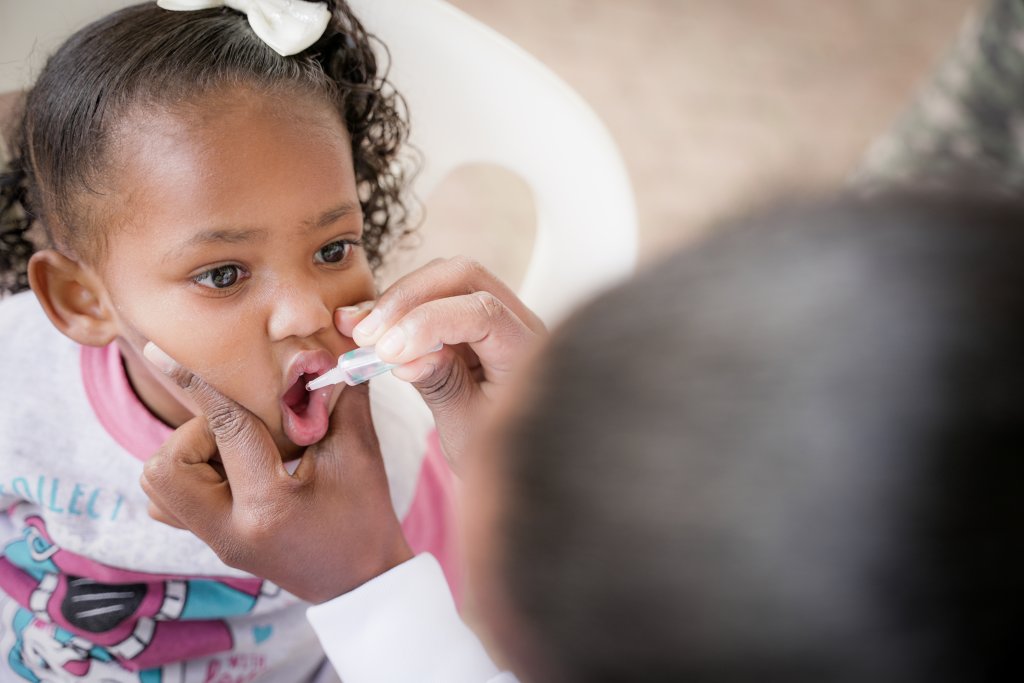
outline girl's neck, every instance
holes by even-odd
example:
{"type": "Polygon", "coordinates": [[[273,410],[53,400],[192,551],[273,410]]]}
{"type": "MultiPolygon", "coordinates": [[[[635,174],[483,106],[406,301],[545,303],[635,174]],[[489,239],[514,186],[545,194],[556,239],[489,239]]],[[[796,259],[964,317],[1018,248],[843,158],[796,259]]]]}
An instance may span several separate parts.
{"type": "Polygon", "coordinates": [[[130,386],[135,395],[153,416],[172,428],[177,428],[193,417],[196,411],[184,405],[172,395],[165,384],[171,381],[161,374],[123,338],[118,338],[117,342],[130,386]]]}

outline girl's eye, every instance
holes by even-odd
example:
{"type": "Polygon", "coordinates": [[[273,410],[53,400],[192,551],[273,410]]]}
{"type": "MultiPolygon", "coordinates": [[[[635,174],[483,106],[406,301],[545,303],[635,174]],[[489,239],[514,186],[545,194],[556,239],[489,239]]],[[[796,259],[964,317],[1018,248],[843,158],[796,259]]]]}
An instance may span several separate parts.
{"type": "Polygon", "coordinates": [[[227,289],[235,285],[243,278],[243,274],[239,266],[231,265],[223,265],[211,269],[200,274],[193,279],[196,284],[213,289],[227,289]]]}
{"type": "Polygon", "coordinates": [[[328,244],[320,248],[316,253],[314,258],[317,262],[324,263],[339,263],[345,260],[353,246],[352,242],[340,240],[328,244]]]}

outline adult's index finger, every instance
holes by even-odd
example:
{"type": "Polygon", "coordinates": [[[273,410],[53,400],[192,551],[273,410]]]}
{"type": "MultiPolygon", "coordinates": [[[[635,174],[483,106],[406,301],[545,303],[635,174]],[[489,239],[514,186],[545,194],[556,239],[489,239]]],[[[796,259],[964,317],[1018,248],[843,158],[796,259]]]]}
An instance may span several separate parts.
{"type": "Polygon", "coordinates": [[[372,312],[352,328],[353,337],[359,345],[375,344],[386,331],[400,319],[414,309],[430,301],[479,292],[486,292],[495,297],[535,333],[542,334],[545,330],[545,326],[538,316],[521,301],[511,288],[476,261],[463,257],[454,257],[450,259],[437,259],[400,278],[379,296],[372,312]]]}
{"type": "Polygon", "coordinates": [[[205,418],[216,441],[218,451],[230,482],[237,493],[266,482],[268,473],[283,471],[280,454],[268,430],[262,421],[245,408],[213,387],[200,377],[175,361],[151,341],[143,349],[144,356],[177,384],[197,405],[205,418]]]}

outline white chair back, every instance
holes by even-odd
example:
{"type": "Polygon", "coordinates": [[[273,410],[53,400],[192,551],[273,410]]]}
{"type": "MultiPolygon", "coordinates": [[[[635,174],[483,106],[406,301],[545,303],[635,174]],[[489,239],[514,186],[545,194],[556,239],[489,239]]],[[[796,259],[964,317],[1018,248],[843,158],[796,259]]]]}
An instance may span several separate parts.
{"type": "Polygon", "coordinates": [[[389,47],[392,65],[389,77],[408,102],[412,123],[411,142],[424,153],[424,169],[416,181],[416,193],[425,197],[448,174],[461,165],[484,162],[502,166],[519,175],[532,190],[537,217],[536,239],[520,295],[546,322],[553,322],[595,291],[633,272],[637,250],[636,212],[631,185],[621,157],[608,132],[591,108],[549,69],[501,35],[441,0],[348,0],[366,27],[389,47]]]}

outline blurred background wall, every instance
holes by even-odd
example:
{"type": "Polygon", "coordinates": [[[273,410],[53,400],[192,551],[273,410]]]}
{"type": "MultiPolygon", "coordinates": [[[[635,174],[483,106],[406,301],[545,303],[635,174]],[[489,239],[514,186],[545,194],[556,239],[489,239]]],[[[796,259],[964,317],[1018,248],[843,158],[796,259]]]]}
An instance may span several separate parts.
{"type": "MultiPolygon", "coordinates": [[[[841,184],[873,138],[889,124],[936,62],[978,0],[538,0],[511,2],[495,0],[452,0],[453,4],[495,28],[531,52],[577,89],[607,123],[626,161],[638,200],[642,260],[658,255],[667,246],[695,238],[715,220],[781,194],[827,190],[841,184]]],[[[504,204],[495,215],[522,222],[512,182],[483,174],[476,179],[478,201],[504,204]]],[[[445,211],[453,210],[447,194],[443,198],[445,211]]]]}
{"type": "MultiPolygon", "coordinates": [[[[699,235],[713,221],[780,194],[827,190],[841,184],[874,136],[892,120],[948,44],[977,0],[451,0],[452,4],[499,31],[536,56],[581,93],[608,125],[627,163],[636,192],[641,228],[641,259],[647,259],[699,235]]],[[[532,236],[532,209],[528,190],[511,175],[494,168],[467,168],[454,175],[426,203],[426,220],[414,251],[403,254],[396,264],[402,270],[435,255],[470,253],[515,283],[520,279],[532,236]]],[[[50,49],[86,18],[129,3],[122,0],[0,0],[0,92],[28,83],[50,49]]]]}

